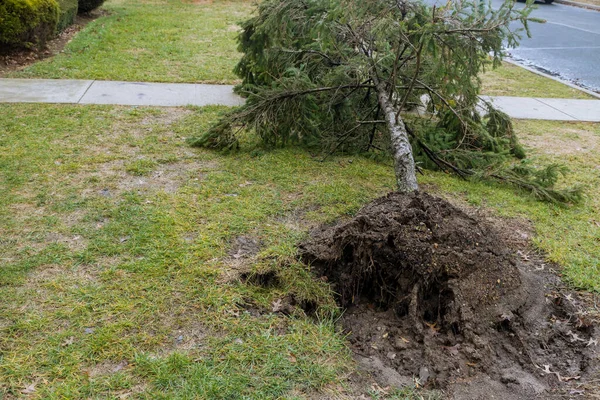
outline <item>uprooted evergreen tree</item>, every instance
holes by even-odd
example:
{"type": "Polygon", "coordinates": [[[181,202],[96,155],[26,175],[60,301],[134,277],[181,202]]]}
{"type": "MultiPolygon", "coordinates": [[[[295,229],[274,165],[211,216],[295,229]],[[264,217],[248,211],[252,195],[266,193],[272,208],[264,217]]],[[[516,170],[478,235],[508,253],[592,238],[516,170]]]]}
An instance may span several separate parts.
{"type": "Polygon", "coordinates": [[[515,167],[505,167],[508,158],[525,158],[507,116],[479,99],[480,82],[477,75],[488,65],[499,66],[504,46],[515,46],[530,21],[531,5],[517,11],[509,0],[496,10],[478,0],[449,2],[443,7],[431,7],[417,1],[387,0],[265,0],[259,5],[257,15],[243,23],[238,45],[243,57],[234,71],[244,80],[236,90],[247,98],[246,104],[230,112],[207,132],[192,140],[192,144],[213,148],[229,148],[237,146],[239,132],[244,129],[254,130],[267,144],[278,145],[293,142],[309,146],[318,146],[327,152],[376,150],[390,152],[394,160],[398,189],[402,192],[418,190],[415,160],[423,167],[447,170],[462,176],[501,180],[527,189],[542,199],[561,202],[575,200],[579,191],[560,191],[551,189],[563,169],[555,165],[537,170],[521,162],[515,167]],[[520,22],[520,28],[513,29],[511,22],[520,22]]]}

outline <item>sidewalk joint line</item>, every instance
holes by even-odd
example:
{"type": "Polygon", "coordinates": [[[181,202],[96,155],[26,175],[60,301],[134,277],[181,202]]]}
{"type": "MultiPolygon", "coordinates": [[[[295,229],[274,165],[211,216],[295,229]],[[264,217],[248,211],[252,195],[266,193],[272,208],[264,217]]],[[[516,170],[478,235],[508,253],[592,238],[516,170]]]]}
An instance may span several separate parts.
{"type": "Polygon", "coordinates": [[[547,106],[559,112],[572,118],[576,121],[581,121],[580,119],[572,115],[568,114],[568,113],[542,101],[541,98],[536,98],[534,99],[547,106]]]}
{"type": "Polygon", "coordinates": [[[81,101],[83,98],[85,96],[92,86],[96,81],[95,79],[91,81],[91,82],[88,86],[85,91],[77,101],[75,104],[81,104],[81,101]]]}

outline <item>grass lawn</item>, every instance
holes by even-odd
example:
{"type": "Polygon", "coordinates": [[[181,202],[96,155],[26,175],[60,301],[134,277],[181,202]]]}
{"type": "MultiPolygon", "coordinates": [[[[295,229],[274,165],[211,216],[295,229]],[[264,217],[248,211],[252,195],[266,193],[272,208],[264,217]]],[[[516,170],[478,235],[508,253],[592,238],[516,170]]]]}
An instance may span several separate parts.
{"type": "Polygon", "coordinates": [[[482,94],[494,96],[507,96],[530,97],[553,98],[594,99],[591,95],[550,79],[541,76],[509,63],[503,63],[501,67],[493,70],[489,70],[481,75],[482,83],[482,94]]]}
{"type": "MultiPolygon", "coordinates": [[[[27,393],[30,398],[186,398],[223,399],[240,397],[306,399],[318,391],[343,395],[348,392],[343,383],[353,364],[343,338],[331,321],[338,314],[327,285],[312,279],[308,271],[295,260],[295,246],[313,226],[352,214],[368,200],[394,189],[392,167],[360,157],[338,157],[322,163],[301,149],[265,150],[250,136],[239,153],[227,155],[187,147],[183,139],[205,128],[223,109],[171,109],[50,105],[0,105],[0,169],[0,264],[0,393],[9,398],[27,393]],[[288,316],[270,312],[279,299],[292,295],[298,303],[318,303],[318,319],[307,317],[299,306],[288,316]],[[269,287],[257,286],[251,276],[271,272],[277,276],[269,287]],[[240,253],[239,241],[255,243],[259,253],[240,253]]],[[[573,169],[570,182],[586,185],[587,197],[582,205],[566,208],[539,203],[508,188],[465,182],[444,174],[429,172],[419,180],[431,191],[507,216],[530,219],[535,227],[535,244],[564,266],[565,279],[587,290],[600,290],[600,199],[595,195],[600,187],[600,125],[547,122],[517,122],[516,128],[536,161],[561,161],[573,169]]]]}
{"type": "Polygon", "coordinates": [[[292,293],[298,301],[311,300],[323,305],[323,316],[335,310],[327,286],[315,283],[293,258],[295,243],[306,233],[293,216],[304,215],[307,223],[317,223],[354,211],[371,196],[388,191],[393,183],[387,167],[359,159],[351,165],[341,159],[324,164],[313,161],[308,154],[292,150],[264,153],[257,149],[230,157],[189,149],[182,139],[215,118],[218,108],[199,111],[96,107],[14,105],[1,107],[0,164],[3,172],[0,184],[0,252],[2,259],[0,277],[0,393],[16,395],[34,385],[33,398],[81,398],[143,394],[149,398],[197,397],[211,399],[250,396],[254,398],[302,398],[302,394],[336,381],[347,370],[349,355],[329,318],[316,322],[297,311],[297,317],[253,313],[253,308],[270,310],[274,301],[292,293]],[[268,290],[238,280],[241,271],[281,269],[279,286],[268,290]],[[229,256],[236,237],[249,236],[262,245],[260,254],[248,260],[229,256]]]}
{"type": "Polygon", "coordinates": [[[251,0],[204,1],[160,0],[108,0],[103,7],[109,14],[90,23],[68,44],[64,52],[52,58],[37,63],[21,71],[10,73],[9,77],[32,78],[57,78],[138,81],[232,83],[236,78],[232,71],[239,57],[234,39],[239,28],[236,24],[249,16],[253,8],[251,0]]]}

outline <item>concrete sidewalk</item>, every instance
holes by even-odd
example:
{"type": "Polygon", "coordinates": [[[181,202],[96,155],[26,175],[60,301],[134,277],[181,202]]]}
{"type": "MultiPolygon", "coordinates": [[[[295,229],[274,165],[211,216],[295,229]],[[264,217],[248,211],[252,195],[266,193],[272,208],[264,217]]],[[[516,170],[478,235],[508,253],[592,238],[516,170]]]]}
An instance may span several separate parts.
{"type": "Polygon", "coordinates": [[[5,79],[0,79],[0,102],[35,103],[97,104],[102,104],[140,106],[180,106],[193,105],[197,106],[216,105],[236,106],[243,103],[243,99],[232,92],[232,86],[224,85],[152,83],[84,80],[5,79]]]}
{"type": "Polygon", "coordinates": [[[563,99],[555,98],[536,98],[489,96],[480,96],[484,99],[489,101],[498,109],[505,112],[511,117],[517,119],[531,119],[544,120],[569,121],[600,122],[600,100],[563,99]]]}
{"type": "MultiPolygon", "coordinates": [[[[0,79],[0,102],[94,104],[105,104],[139,106],[180,106],[193,105],[197,106],[216,105],[235,106],[243,103],[243,99],[232,92],[232,86],[225,85],[119,82],[111,81],[70,80],[4,79],[0,79]]],[[[577,121],[600,122],[600,100],[553,99],[545,98],[498,97],[481,96],[486,100],[490,101],[498,108],[514,118],[565,121],[577,121]]]]}

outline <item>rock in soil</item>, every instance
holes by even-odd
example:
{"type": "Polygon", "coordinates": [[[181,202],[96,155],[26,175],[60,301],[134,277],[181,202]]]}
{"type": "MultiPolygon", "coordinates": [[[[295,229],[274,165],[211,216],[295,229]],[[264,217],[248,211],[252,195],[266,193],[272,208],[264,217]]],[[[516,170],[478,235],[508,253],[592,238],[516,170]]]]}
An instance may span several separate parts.
{"type": "Polygon", "coordinates": [[[422,386],[442,389],[452,397],[468,399],[483,398],[527,399],[569,389],[570,385],[579,384],[598,375],[597,329],[590,323],[582,322],[581,307],[576,295],[566,293],[556,276],[537,267],[544,260],[520,259],[494,227],[472,217],[444,200],[422,193],[406,194],[392,193],[367,205],[351,220],[332,227],[318,228],[300,248],[303,260],[308,263],[319,278],[326,277],[338,295],[339,304],[346,309],[341,324],[347,335],[358,362],[380,385],[397,386],[399,382],[415,382],[422,386]]]}

